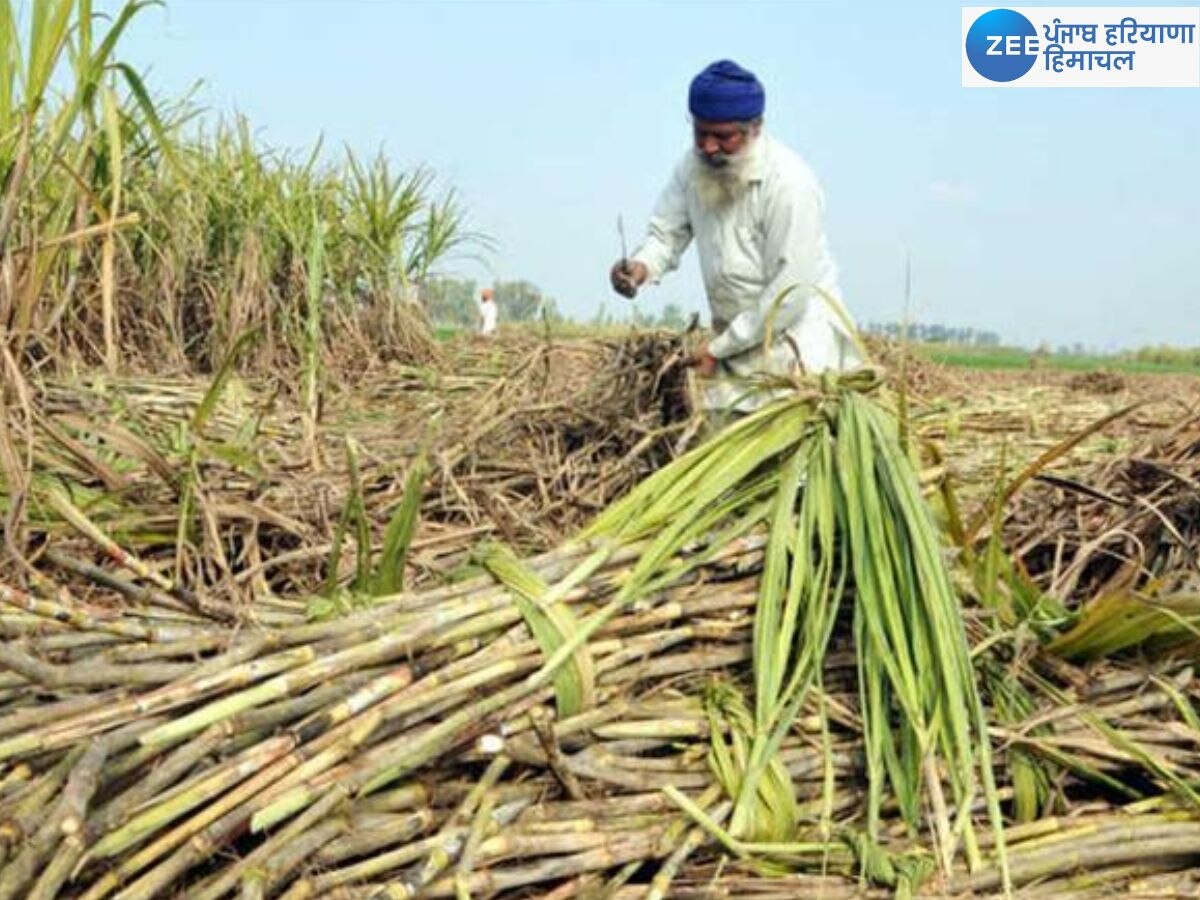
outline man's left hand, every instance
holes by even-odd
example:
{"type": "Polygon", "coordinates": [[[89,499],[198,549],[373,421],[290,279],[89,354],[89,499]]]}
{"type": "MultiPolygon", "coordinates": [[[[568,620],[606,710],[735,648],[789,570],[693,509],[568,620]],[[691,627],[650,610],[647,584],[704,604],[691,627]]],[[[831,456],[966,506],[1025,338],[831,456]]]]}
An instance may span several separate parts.
{"type": "Polygon", "coordinates": [[[718,367],[718,359],[709,352],[707,344],[697,350],[691,358],[690,365],[695,368],[699,376],[705,378],[711,378],[716,375],[718,367]]]}

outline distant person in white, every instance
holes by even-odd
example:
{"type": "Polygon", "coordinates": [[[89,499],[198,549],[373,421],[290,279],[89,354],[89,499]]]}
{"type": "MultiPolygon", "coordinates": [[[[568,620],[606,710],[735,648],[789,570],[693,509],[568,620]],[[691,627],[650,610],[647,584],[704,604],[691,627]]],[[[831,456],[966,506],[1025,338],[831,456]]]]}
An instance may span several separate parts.
{"type": "Polygon", "coordinates": [[[704,402],[711,408],[744,408],[737,378],[761,371],[776,374],[850,369],[862,363],[853,324],[841,303],[836,270],[824,229],[824,198],[814,174],[798,155],[762,131],[765,92],[755,76],[732,61],[722,60],[709,65],[691,83],[689,94],[694,146],[676,166],[649,222],[644,242],[629,260],[618,260],[609,275],[615,291],[632,299],[647,280],[655,282],[678,266],[682,254],[695,238],[716,337],[691,360],[706,384],[704,402]],[[773,312],[777,297],[794,287],[773,312]],[[763,350],[769,327],[773,343],[763,350]]]}
{"type": "Polygon", "coordinates": [[[484,288],[481,292],[479,304],[479,332],[482,336],[489,337],[494,335],[497,329],[498,315],[498,309],[494,299],[494,291],[490,288],[484,288]]]}

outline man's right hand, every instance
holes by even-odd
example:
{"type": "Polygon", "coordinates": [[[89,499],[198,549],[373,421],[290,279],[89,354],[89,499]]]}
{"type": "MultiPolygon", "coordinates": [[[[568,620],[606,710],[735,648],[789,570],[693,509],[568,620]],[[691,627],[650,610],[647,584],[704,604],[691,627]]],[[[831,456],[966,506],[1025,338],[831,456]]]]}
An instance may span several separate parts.
{"type": "Polygon", "coordinates": [[[649,277],[648,267],[643,263],[635,260],[621,259],[614,264],[610,272],[610,280],[614,291],[630,299],[635,297],[639,288],[649,277]]]}

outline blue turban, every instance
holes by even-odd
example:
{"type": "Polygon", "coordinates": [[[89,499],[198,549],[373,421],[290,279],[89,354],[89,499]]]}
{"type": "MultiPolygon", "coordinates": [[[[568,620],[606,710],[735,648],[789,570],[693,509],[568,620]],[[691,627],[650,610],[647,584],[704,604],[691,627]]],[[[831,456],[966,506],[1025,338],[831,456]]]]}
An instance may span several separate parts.
{"type": "Polygon", "coordinates": [[[695,118],[716,122],[750,121],[762,116],[765,104],[765,93],[763,87],[754,74],[730,60],[720,60],[709,65],[692,80],[689,91],[689,110],[695,118]]]}

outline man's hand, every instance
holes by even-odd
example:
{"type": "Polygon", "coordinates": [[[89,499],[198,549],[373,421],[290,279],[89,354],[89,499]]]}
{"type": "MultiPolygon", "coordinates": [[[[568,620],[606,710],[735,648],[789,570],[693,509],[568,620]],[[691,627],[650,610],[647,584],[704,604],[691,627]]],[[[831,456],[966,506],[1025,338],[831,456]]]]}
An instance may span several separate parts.
{"type": "Polygon", "coordinates": [[[695,368],[698,375],[703,378],[711,378],[716,375],[718,368],[718,359],[709,352],[707,345],[704,345],[695,352],[689,361],[689,365],[695,368]]]}
{"type": "Polygon", "coordinates": [[[649,277],[648,269],[645,264],[635,260],[621,259],[614,264],[610,272],[610,281],[614,291],[630,299],[635,297],[639,288],[649,277]]]}

